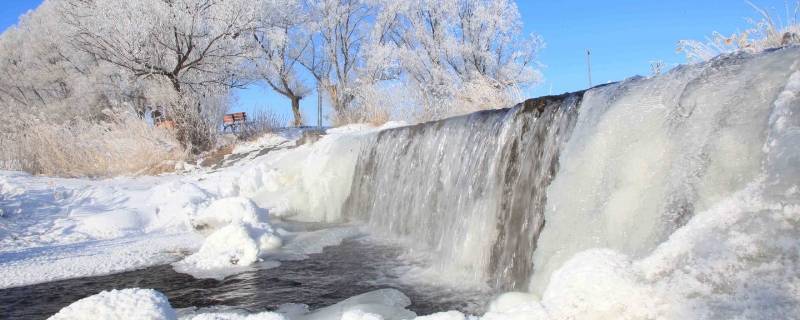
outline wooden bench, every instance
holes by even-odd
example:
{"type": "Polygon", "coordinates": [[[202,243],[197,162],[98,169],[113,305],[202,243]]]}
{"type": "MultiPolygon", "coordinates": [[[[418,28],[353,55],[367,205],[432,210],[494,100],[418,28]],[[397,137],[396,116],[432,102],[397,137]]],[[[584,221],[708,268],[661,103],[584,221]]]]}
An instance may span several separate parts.
{"type": "Polygon", "coordinates": [[[223,132],[229,129],[233,132],[235,132],[237,128],[240,128],[242,124],[246,122],[246,112],[238,112],[236,113],[228,114],[224,115],[223,120],[223,132]]]}

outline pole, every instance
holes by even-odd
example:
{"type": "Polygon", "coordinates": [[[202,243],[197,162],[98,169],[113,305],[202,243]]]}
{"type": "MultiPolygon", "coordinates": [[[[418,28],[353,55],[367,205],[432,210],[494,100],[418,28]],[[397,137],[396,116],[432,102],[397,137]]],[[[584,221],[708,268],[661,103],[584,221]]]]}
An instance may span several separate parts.
{"type": "Polygon", "coordinates": [[[592,79],[591,60],[591,54],[589,49],[586,50],[587,58],[587,62],[588,78],[589,88],[593,87],[592,86],[592,79]]]}
{"type": "Polygon", "coordinates": [[[317,85],[317,112],[318,110],[317,119],[317,124],[318,130],[322,130],[322,121],[321,117],[322,109],[322,94],[320,89],[321,87],[319,83],[317,85]]]}

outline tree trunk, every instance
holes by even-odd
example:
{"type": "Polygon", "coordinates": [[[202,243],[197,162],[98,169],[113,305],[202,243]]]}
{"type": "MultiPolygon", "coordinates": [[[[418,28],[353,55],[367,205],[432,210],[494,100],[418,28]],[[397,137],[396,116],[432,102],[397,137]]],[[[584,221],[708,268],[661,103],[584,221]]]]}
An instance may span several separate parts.
{"type": "Polygon", "coordinates": [[[177,75],[171,74],[167,74],[166,76],[170,81],[173,86],[173,89],[179,94],[183,93],[182,92],[180,83],[178,79],[177,75]]]}
{"type": "Polygon", "coordinates": [[[299,127],[303,125],[302,114],[301,116],[300,109],[300,103],[301,97],[293,96],[294,97],[290,97],[292,106],[292,110],[294,115],[294,125],[295,127],[299,127]]]}

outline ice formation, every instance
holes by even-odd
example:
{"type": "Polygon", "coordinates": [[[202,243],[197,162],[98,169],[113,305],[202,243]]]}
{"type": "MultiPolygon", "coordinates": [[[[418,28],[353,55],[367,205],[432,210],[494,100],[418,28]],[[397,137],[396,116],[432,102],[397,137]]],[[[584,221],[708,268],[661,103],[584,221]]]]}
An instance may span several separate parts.
{"type": "Polygon", "coordinates": [[[129,289],[105,291],[79,300],[64,308],[48,319],[55,320],[77,320],[106,319],[111,320],[120,319],[172,320],[176,319],[176,314],[168,302],[167,297],[154,289],[129,289]]]}

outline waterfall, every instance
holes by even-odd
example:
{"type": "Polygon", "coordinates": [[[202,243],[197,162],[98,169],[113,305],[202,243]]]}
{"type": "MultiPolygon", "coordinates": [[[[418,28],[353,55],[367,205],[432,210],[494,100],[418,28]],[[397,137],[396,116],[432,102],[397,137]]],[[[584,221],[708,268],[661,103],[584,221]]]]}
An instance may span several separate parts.
{"type": "Polygon", "coordinates": [[[342,211],[346,218],[366,222],[372,230],[413,240],[414,244],[435,251],[440,269],[455,272],[464,270],[472,280],[493,282],[495,287],[509,289],[525,287],[532,268],[531,253],[535,248],[538,234],[544,223],[545,190],[558,168],[558,152],[573,126],[582,93],[533,99],[512,108],[486,111],[430,123],[382,131],[364,143],[354,175],[351,191],[342,211]]]}
{"type": "Polygon", "coordinates": [[[434,267],[444,277],[454,275],[504,290],[528,289],[541,293],[551,274],[574,254],[592,248],[608,248],[636,258],[650,252],[699,211],[704,210],[756,179],[763,171],[764,162],[774,157],[767,155],[767,136],[788,136],[796,133],[770,133],[776,113],[795,124],[800,113],[783,103],[780,111],[773,109],[791,74],[800,68],[800,48],[795,47],[758,54],[734,54],[705,63],[678,67],[665,75],[649,78],[638,77],[576,93],[533,99],[509,109],[491,110],[439,121],[386,130],[364,137],[356,163],[349,194],[340,209],[343,219],[365,223],[373,232],[397,238],[432,253],[434,267]]]}
{"type": "Polygon", "coordinates": [[[545,217],[547,226],[540,235],[539,247],[534,254],[535,268],[531,283],[533,291],[542,292],[553,272],[578,252],[593,248],[609,248],[635,258],[647,255],[697,212],[705,211],[761,176],[766,155],[764,149],[770,129],[769,120],[775,102],[800,60],[800,47],[787,49],[755,55],[739,54],[719,58],[706,63],[679,67],[664,76],[633,79],[586,92],[571,140],[565,145],[560,160],[560,169],[548,190],[548,202],[545,217]]]}

